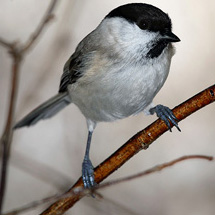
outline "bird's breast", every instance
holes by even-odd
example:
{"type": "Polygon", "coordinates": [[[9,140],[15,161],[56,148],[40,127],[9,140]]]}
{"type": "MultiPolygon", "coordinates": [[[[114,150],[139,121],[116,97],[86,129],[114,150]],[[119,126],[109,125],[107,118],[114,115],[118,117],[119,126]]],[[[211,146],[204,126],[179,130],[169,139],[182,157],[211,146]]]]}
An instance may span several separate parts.
{"type": "Polygon", "coordinates": [[[157,59],[149,61],[145,64],[128,64],[124,66],[109,66],[98,68],[91,69],[91,71],[85,73],[89,75],[79,79],[77,83],[69,87],[69,91],[73,102],[77,105],[86,118],[96,122],[101,121],[111,121],[127,117],[131,115],[136,114],[144,110],[145,107],[149,105],[166,80],[169,71],[170,63],[170,59],[166,54],[157,59]]]}

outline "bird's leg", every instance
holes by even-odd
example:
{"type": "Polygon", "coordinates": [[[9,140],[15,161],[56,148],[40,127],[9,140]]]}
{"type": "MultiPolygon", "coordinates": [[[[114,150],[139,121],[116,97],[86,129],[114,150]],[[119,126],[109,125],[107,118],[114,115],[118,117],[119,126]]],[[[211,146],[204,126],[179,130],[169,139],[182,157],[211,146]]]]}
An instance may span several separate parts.
{"type": "Polygon", "coordinates": [[[171,132],[171,127],[170,122],[180,131],[181,131],[178,125],[177,120],[177,119],[173,113],[168,107],[162,105],[159,105],[155,106],[156,107],[150,109],[149,112],[152,114],[156,113],[159,118],[163,120],[168,127],[171,132]]]}
{"type": "Polygon", "coordinates": [[[88,136],[86,150],[84,158],[82,165],[82,177],[85,189],[86,188],[91,188],[95,186],[96,184],[94,180],[94,168],[89,157],[90,146],[92,137],[93,131],[89,131],[88,136]]]}

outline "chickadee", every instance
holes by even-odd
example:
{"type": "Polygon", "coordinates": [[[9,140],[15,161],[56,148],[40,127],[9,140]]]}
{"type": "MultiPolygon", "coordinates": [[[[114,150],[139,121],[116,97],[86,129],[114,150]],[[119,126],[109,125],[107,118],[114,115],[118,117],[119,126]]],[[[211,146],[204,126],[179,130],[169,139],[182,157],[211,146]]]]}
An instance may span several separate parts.
{"type": "Polygon", "coordinates": [[[39,120],[49,118],[71,103],[76,104],[86,118],[89,133],[88,136],[86,150],[82,166],[82,177],[85,188],[89,188],[95,186],[94,175],[94,168],[89,157],[89,153],[92,135],[97,123],[103,121],[113,121],[137,114],[143,111],[148,114],[152,114],[156,113],[167,125],[171,129],[171,123],[179,129],[176,118],[172,112],[168,107],[161,105],[153,106],[151,102],[163,85],[168,75],[172,56],[175,52],[171,42],[179,42],[180,40],[172,31],[171,20],[168,15],[158,8],[148,4],[138,3],[133,3],[120,6],[110,12],[102,21],[97,28],[85,37],[78,45],[75,51],[65,64],[60,84],[59,93],[35,109],[15,125],[15,129],[25,126],[30,126],[36,124],[39,120]]]}

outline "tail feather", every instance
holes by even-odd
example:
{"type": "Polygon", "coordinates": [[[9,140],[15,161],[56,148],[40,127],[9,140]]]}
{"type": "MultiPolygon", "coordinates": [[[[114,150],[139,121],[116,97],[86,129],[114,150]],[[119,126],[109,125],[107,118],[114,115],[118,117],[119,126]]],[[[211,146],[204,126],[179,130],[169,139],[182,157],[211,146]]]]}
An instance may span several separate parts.
{"type": "Polygon", "coordinates": [[[15,125],[14,128],[14,129],[19,128],[25,126],[30,126],[36,124],[39,120],[44,119],[50,118],[58,112],[69,104],[71,103],[69,96],[67,92],[63,93],[60,93],[54,96],[36,108],[32,111],[15,125]]]}

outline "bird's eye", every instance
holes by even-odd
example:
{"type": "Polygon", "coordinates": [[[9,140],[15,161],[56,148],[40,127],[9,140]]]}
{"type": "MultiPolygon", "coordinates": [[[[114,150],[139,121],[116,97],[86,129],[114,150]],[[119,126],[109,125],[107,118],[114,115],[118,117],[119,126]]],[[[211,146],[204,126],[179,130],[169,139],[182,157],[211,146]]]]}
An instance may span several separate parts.
{"type": "Polygon", "coordinates": [[[149,22],[145,21],[147,20],[142,20],[141,22],[140,20],[139,27],[143,30],[149,29],[149,22]]]}
{"type": "Polygon", "coordinates": [[[142,23],[141,27],[143,30],[147,29],[148,26],[146,22],[145,22],[143,23],[142,23]]]}

